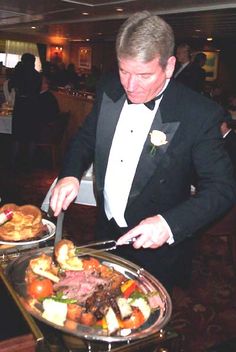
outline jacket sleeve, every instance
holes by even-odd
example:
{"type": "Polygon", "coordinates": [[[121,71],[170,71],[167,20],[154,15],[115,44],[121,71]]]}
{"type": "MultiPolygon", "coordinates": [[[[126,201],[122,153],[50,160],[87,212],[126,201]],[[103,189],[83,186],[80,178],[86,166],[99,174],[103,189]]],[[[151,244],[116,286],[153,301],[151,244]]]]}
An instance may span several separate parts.
{"type": "Polygon", "coordinates": [[[221,109],[212,116],[204,121],[192,147],[192,158],[197,177],[197,187],[196,194],[190,197],[162,214],[172,230],[176,244],[186,237],[190,236],[201,228],[207,225],[226,212],[236,203],[236,184],[233,175],[233,170],[231,162],[223,146],[223,140],[219,135],[219,124],[216,122],[220,120],[221,109]]]}

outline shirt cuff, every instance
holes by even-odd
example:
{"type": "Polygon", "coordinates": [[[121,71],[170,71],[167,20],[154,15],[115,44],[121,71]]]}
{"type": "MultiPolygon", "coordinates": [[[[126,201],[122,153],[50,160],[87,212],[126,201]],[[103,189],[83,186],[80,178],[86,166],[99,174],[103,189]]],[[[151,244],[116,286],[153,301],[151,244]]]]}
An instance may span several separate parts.
{"type": "Polygon", "coordinates": [[[164,224],[165,225],[170,237],[169,238],[166,242],[166,243],[170,245],[174,243],[175,241],[174,242],[174,237],[172,232],[168,224],[164,218],[159,214],[158,214],[164,224]]]}

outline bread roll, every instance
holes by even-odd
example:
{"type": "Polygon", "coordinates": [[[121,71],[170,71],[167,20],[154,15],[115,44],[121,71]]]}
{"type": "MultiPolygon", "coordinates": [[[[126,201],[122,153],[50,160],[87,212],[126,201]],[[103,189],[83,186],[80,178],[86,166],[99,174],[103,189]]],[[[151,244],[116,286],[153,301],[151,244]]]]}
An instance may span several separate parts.
{"type": "Polygon", "coordinates": [[[18,206],[13,203],[3,205],[0,209],[0,212],[5,211],[3,210],[9,209],[13,211],[13,215],[12,219],[0,226],[0,240],[8,241],[12,242],[25,240],[34,238],[38,236],[43,234],[46,230],[46,226],[43,225],[42,220],[42,215],[41,210],[37,207],[33,205],[27,204],[29,205],[18,206]]]}

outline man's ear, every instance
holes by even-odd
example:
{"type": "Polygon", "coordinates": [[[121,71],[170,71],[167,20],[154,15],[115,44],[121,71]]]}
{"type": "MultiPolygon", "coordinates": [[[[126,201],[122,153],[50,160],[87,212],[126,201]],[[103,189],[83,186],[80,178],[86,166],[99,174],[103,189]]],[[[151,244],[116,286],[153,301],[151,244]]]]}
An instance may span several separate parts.
{"type": "Polygon", "coordinates": [[[166,72],[166,78],[168,79],[172,77],[173,73],[175,68],[176,60],[175,56],[171,56],[171,58],[170,56],[167,62],[167,65],[165,70],[166,72]]]}

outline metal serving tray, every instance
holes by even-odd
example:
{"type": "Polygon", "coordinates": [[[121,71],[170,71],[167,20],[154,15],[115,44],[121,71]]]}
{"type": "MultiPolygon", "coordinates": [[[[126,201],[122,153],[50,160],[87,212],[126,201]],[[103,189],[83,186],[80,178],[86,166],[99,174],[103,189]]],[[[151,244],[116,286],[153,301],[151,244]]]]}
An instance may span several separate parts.
{"type": "Polygon", "coordinates": [[[63,327],[50,322],[41,316],[40,310],[34,309],[28,305],[27,300],[25,280],[25,271],[30,260],[38,256],[42,253],[52,256],[53,254],[53,247],[47,247],[39,249],[32,250],[25,254],[21,255],[9,264],[5,269],[5,273],[27,311],[33,316],[48,325],[60,330],[65,333],[91,341],[116,342],[130,341],[134,340],[141,339],[157,332],[165,326],[171,317],[172,309],[172,303],[168,293],[159,281],[145,270],[130,262],[122,258],[106,252],[100,252],[92,256],[97,258],[102,264],[112,267],[117,271],[123,274],[125,277],[137,280],[143,291],[147,293],[159,291],[161,305],[160,309],[154,311],[146,322],[140,328],[132,330],[128,336],[122,336],[120,334],[109,336],[105,330],[74,323],[71,328],[69,324],[63,327]]]}

